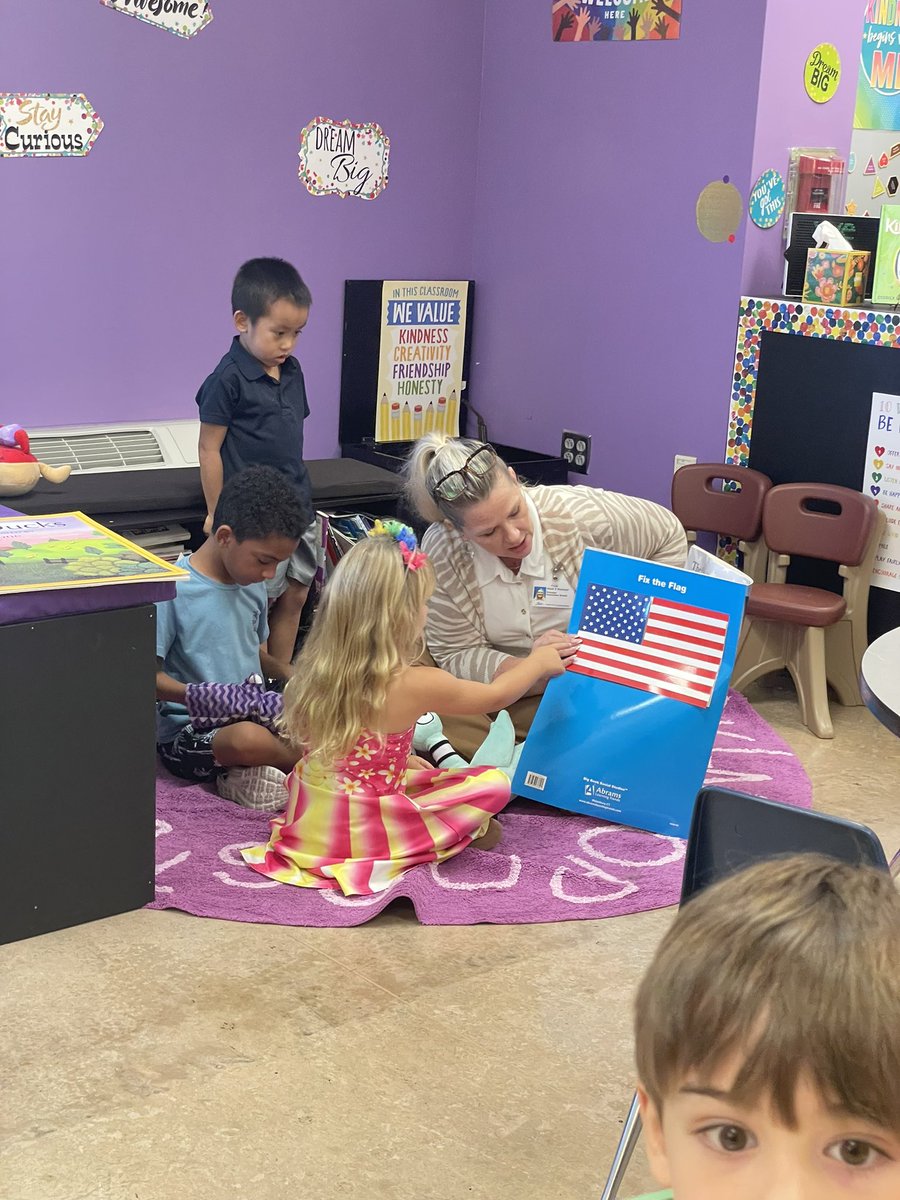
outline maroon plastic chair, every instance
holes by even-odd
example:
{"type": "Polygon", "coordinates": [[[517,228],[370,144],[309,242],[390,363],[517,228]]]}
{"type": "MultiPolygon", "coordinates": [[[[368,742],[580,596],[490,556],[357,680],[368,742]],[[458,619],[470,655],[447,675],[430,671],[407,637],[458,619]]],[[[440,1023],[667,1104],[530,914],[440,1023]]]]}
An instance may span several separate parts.
{"type": "Polygon", "coordinates": [[[787,667],[796,685],[804,724],[820,738],[834,737],[828,703],[827,686],[830,682],[842,704],[862,704],[858,683],[860,662],[867,643],[867,601],[873,561],[885,521],[873,499],[838,485],[796,483],[776,486],[766,496],[763,513],[763,536],[770,549],[768,581],[751,586],[731,686],[741,691],[758,678],[774,670],[787,667]],[[838,563],[844,581],[842,594],[785,582],[791,554],[838,563]],[[818,506],[824,501],[835,511],[822,511],[818,506]]]}
{"type": "Polygon", "coordinates": [[[743,570],[756,582],[764,582],[767,574],[767,548],[762,535],[762,515],[765,496],[773,485],[768,476],[751,468],[722,464],[687,464],[673,474],[671,494],[671,508],[685,528],[690,543],[695,542],[698,530],[727,536],[736,540],[743,559],[743,570]],[[738,488],[723,488],[720,481],[736,484],[738,488]]]}

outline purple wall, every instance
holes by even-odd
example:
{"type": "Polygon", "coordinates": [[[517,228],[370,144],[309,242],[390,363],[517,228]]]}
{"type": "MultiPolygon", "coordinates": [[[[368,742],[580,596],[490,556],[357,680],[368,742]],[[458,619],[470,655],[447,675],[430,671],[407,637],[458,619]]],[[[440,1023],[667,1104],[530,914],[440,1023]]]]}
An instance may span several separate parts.
{"type": "Polygon", "coordinates": [[[725,439],[744,233],[743,224],[734,243],[711,244],[697,233],[696,198],[705,185],[726,175],[747,195],[766,0],[685,0],[684,32],[677,43],[552,44],[548,0],[489,0],[487,11],[476,217],[475,275],[479,289],[472,399],[500,440],[558,454],[563,427],[594,436],[590,482],[667,501],[675,452],[721,461],[725,439]]]}
{"type": "Polygon", "coordinates": [[[563,427],[594,435],[590,482],[666,500],[675,452],[718,460],[724,445],[738,296],[771,274],[779,236],[742,223],[735,243],[711,244],[696,232],[695,205],[703,186],[727,174],[745,196],[759,169],[783,163],[785,146],[803,137],[847,146],[862,0],[802,0],[770,4],[764,52],[767,0],[685,0],[684,35],[675,43],[561,45],[551,42],[549,0],[458,0],[440,6],[416,0],[347,0],[341,7],[284,0],[214,0],[215,21],[189,42],[88,1],[0,0],[0,78],[9,90],[85,91],[107,124],[87,160],[10,160],[0,163],[5,223],[2,368],[3,418],[32,425],[193,416],[195,389],[229,343],[229,283],[240,260],[258,254],[281,254],[296,262],[312,287],[315,307],[300,349],[314,408],[306,437],[310,457],[336,453],[344,278],[473,276],[478,284],[471,396],[497,439],[556,454],[563,427]],[[379,121],[393,141],[390,186],[376,202],[311,197],[296,179],[298,130],[315,115],[379,121]],[[820,109],[802,94],[801,61],[816,40],[834,40],[847,69],[837,99],[820,109]]]}
{"type": "MultiPolygon", "coordinates": [[[[866,0],[807,0],[803,3],[769,3],[759,90],[751,185],[767,168],[777,169],[786,178],[789,148],[793,146],[835,146],[846,156],[849,154],[863,21],[866,0]],[[804,88],[804,66],[809,53],[821,42],[831,42],[839,51],[842,67],[841,81],[833,99],[822,105],[811,101],[804,88]]],[[[767,295],[781,294],[784,260],[781,222],[769,230],[761,230],[748,221],[742,277],[744,294],[767,295]]]]}
{"type": "Polygon", "coordinates": [[[87,159],[1,160],[0,189],[4,227],[0,420],[31,425],[195,416],[194,392],[230,342],[230,282],[240,261],[259,254],[279,254],[294,261],[312,288],[315,306],[300,348],[313,408],[305,442],[310,457],[336,454],[344,278],[466,277],[471,273],[474,178],[484,0],[453,0],[452,19],[423,15],[422,0],[345,0],[340,6],[284,0],[213,0],[215,20],[191,42],[86,0],[0,0],[0,81],[8,91],[84,91],[106,124],[87,159]],[[310,196],[297,179],[299,130],[316,115],[379,122],[392,140],[390,184],[375,202],[310,196]]]}

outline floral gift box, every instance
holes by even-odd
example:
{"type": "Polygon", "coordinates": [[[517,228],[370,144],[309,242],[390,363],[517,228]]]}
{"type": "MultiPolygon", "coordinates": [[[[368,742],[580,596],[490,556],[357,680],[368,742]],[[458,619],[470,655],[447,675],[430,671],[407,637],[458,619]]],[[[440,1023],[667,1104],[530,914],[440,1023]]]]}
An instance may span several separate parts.
{"type": "Polygon", "coordinates": [[[802,297],[804,301],[838,305],[863,305],[869,265],[870,251],[838,251],[823,249],[810,249],[807,253],[807,259],[802,297]]]}

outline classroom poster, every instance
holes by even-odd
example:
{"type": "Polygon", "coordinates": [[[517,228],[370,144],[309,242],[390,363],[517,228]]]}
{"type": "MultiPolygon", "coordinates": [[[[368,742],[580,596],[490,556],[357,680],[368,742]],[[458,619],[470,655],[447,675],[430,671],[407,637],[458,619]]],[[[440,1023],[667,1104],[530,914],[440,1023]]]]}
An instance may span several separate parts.
{"type": "Polygon", "coordinates": [[[466,382],[462,379],[467,313],[468,281],[385,281],[383,285],[375,435],[375,442],[402,442],[414,440],[434,430],[458,437],[460,398],[466,382]]]}
{"type": "Polygon", "coordinates": [[[580,649],[566,673],[550,681],[526,739],[512,785],[513,793],[554,806],[669,836],[686,837],[696,793],[702,785],[728,690],[749,583],[748,576],[694,547],[686,569],[678,569],[604,551],[586,549],[568,631],[581,639],[580,649]]]}
{"type": "Polygon", "coordinates": [[[369,200],[375,200],[387,186],[390,154],[390,140],[377,122],[353,123],[348,120],[336,121],[323,117],[317,117],[301,130],[298,177],[310,193],[315,196],[334,195],[344,198],[351,196],[369,200]]]}
{"type": "Polygon", "coordinates": [[[190,38],[208,25],[213,18],[212,11],[207,0],[100,0],[101,4],[151,25],[155,25],[158,29],[165,29],[179,37],[190,38]]]}
{"type": "Polygon", "coordinates": [[[106,528],[79,512],[36,516],[19,516],[0,518],[0,594],[105,585],[182,579],[187,573],[106,528]]]}
{"type": "Polygon", "coordinates": [[[206,27],[214,18],[208,0],[99,0],[104,6],[137,18],[145,22],[184,38],[192,37],[206,27]]]}
{"type": "Polygon", "coordinates": [[[900,592],[900,396],[873,392],[862,490],[864,494],[875,499],[886,519],[886,526],[874,560],[871,585],[900,592]]]}
{"type": "Polygon", "coordinates": [[[47,93],[0,93],[0,157],[28,157],[87,156],[104,124],[83,94],[47,93]]]}
{"type": "Polygon", "coordinates": [[[900,130],[900,4],[895,0],[867,0],[865,9],[856,100],[853,125],[855,129],[886,130],[900,130]]]}
{"type": "Polygon", "coordinates": [[[552,39],[557,42],[672,40],[680,38],[682,0],[551,0],[552,39]]]}

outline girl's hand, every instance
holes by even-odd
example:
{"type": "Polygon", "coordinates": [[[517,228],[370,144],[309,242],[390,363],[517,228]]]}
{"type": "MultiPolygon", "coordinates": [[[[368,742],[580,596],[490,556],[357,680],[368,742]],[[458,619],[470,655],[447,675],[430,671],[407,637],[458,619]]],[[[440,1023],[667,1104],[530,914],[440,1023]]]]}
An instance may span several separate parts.
{"type": "Polygon", "coordinates": [[[560,675],[565,671],[566,665],[556,645],[544,645],[539,647],[536,645],[529,658],[540,671],[540,676],[548,678],[560,675]]]}
{"type": "Polygon", "coordinates": [[[567,660],[576,654],[580,645],[580,639],[576,637],[560,631],[550,630],[539,636],[533,643],[533,649],[550,646],[556,649],[561,659],[567,660]]]}
{"type": "Polygon", "coordinates": [[[408,757],[407,766],[407,770],[416,770],[425,769],[430,770],[434,769],[432,764],[420,756],[413,754],[408,757]]]}

